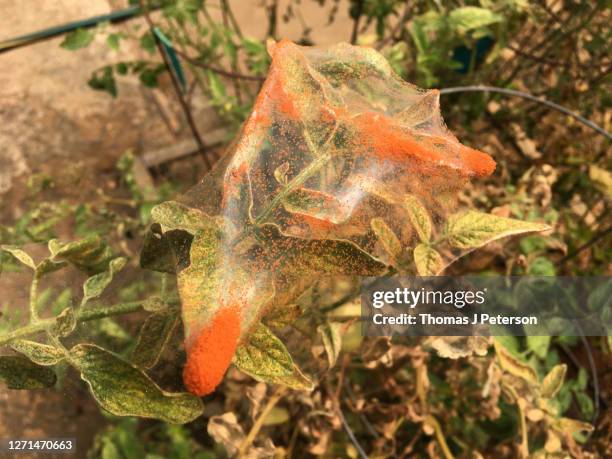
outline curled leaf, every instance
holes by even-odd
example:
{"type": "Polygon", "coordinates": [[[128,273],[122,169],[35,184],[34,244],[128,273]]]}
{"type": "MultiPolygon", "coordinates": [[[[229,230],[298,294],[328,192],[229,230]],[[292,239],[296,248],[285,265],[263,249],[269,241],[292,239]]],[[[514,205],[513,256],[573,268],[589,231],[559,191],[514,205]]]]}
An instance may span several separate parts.
{"type": "Polygon", "coordinates": [[[547,398],[551,398],[555,396],[559,391],[563,385],[565,378],[567,370],[567,365],[563,364],[559,364],[552,368],[548,374],[544,378],[540,389],[542,397],[547,398]]]}
{"type": "Polygon", "coordinates": [[[107,270],[89,277],[85,282],[83,286],[83,295],[82,304],[86,304],[87,302],[100,296],[111,282],[115,274],[125,267],[126,259],[122,257],[118,257],[109,262],[107,270]]]}
{"type": "Polygon", "coordinates": [[[80,240],[67,243],[62,243],[55,239],[49,240],[48,247],[52,257],[52,261],[56,261],[61,260],[69,262],[79,269],[91,275],[105,271],[109,263],[114,257],[110,247],[98,236],[93,236],[80,240]]]}
{"type": "Polygon", "coordinates": [[[321,336],[328,360],[329,366],[330,368],[335,365],[342,346],[342,340],[340,332],[343,326],[341,323],[335,322],[327,322],[324,324],[320,325],[317,329],[321,336]]]}
{"type": "Polygon", "coordinates": [[[200,399],[191,394],[185,393],[171,393],[161,390],[147,375],[137,368],[114,354],[95,345],[87,344],[80,344],[70,349],[70,361],[80,371],[82,379],[87,382],[93,395],[101,407],[113,414],[120,416],[134,416],[157,419],[163,421],[176,424],[183,424],[191,421],[202,414],[203,406],[200,399]]]}
{"type": "Polygon", "coordinates": [[[263,324],[257,324],[246,341],[238,347],[233,362],[239,369],[259,381],[284,385],[297,390],[312,390],[313,384],[311,380],[301,372],[294,362],[284,344],[263,324]]]}
{"type": "Polygon", "coordinates": [[[501,368],[511,374],[522,379],[535,386],[539,384],[537,375],[534,369],[530,366],[522,362],[508,351],[496,340],[494,343],[496,352],[501,368]]]}

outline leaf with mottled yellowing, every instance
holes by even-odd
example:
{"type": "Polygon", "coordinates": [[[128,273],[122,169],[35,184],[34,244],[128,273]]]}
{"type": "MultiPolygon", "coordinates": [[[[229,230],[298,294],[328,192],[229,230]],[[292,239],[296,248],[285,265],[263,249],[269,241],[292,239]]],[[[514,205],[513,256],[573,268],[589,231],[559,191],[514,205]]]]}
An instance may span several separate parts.
{"type": "Polygon", "coordinates": [[[151,211],[151,217],[153,221],[160,224],[164,232],[174,230],[182,230],[194,234],[199,230],[218,227],[218,218],[212,217],[197,209],[185,205],[175,201],[167,201],[153,207],[151,211]]]}
{"type": "Polygon", "coordinates": [[[28,340],[15,340],[10,343],[11,348],[25,356],[33,362],[39,365],[55,365],[65,358],[64,353],[59,349],[53,346],[48,345],[28,340]]]}
{"type": "Polygon", "coordinates": [[[156,419],[169,423],[182,424],[189,422],[201,415],[203,411],[203,406],[201,400],[192,394],[184,393],[170,393],[162,390],[141,370],[114,354],[95,345],[87,344],[79,344],[70,350],[71,363],[80,371],[82,379],[87,382],[93,395],[102,408],[111,413],[120,416],[133,416],[156,419]]]}
{"type": "Polygon", "coordinates": [[[576,433],[586,432],[586,433],[594,431],[594,426],[588,423],[581,421],[563,417],[555,421],[553,425],[559,432],[564,433],[568,433],[572,435],[576,433]]]}
{"type": "Polygon", "coordinates": [[[340,223],[346,219],[348,215],[340,202],[333,196],[320,191],[303,188],[299,188],[289,193],[283,200],[283,207],[290,213],[307,216],[336,224],[340,223]]]}
{"type": "Polygon", "coordinates": [[[538,378],[534,369],[530,366],[522,362],[508,351],[495,339],[494,344],[496,352],[501,368],[512,375],[520,378],[535,386],[538,386],[538,378]]]}
{"type": "Polygon", "coordinates": [[[257,324],[244,343],[239,346],[234,357],[233,362],[239,369],[259,381],[284,385],[293,389],[302,390],[312,390],[313,383],[297,366],[283,343],[264,324],[257,324]]]}
{"type": "Polygon", "coordinates": [[[383,219],[378,217],[370,220],[370,225],[385,250],[395,262],[400,258],[402,250],[401,244],[395,233],[386,223],[383,219]]]}
{"type": "Polygon", "coordinates": [[[337,322],[327,322],[324,324],[320,325],[317,329],[321,336],[328,360],[329,366],[330,368],[335,365],[342,346],[342,340],[340,331],[344,325],[337,322]]]}
{"type": "Polygon", "coordinates": [[[22,356],[0,356],[0,382],[5,383],[8,389],[21,390],[43,389],[53,386],[56,381],[56,375],[51,369],[38,365],[27,358],[22,356]]]}
{"type": "Polygon", "coordinates": [[[149,369],[156,365],[178,322],[178,314],[175,312],[163,312],[151,314],[144,322],[138,335],[137,342],[132,355],[132,363],[140,368],[149,369]]]}
{"type": "Polygon", "coordinates": [[[564,382],[567,370],[567,365],[563,364],[559,364],[552,368],[548,374],[544,378],[540,389],[542,397],[547,398],[551,398],[555,396],[561,388],[564,382]]]}
{"type": "Polygon", "coordinates": [[[296,238],[282,235],[277,225],[267,224],[261,226],[258,230],[258,236],[265,242],[264,246],[266,261],[270,263],[278,263],[278,268],[290,273],[302,275],[314,274],[318,275],[331,274],[342,274],[372,276],[380,275],[387,270],[386,265],[381,262],[352,242],[345,240],[319,239],[321,240],[296,238]]]}
{"type": "Polygon", "coordinates": [[[466,249],[477,248],[495,240],[505,237],[524,233],[545,231],[551,228],[548,224],[523,221],[484,213],[473,210],[468,211],[452,215],[448,220],[446,230],[449,243],[454,247],[462,249],[466,249]]]}
{"type": "Polygon", "coordinates": [[[190,265],[177,275],[178,289],[182,306],[182,315],[186,340],[191,339],[192,333],[197,333],[216,310],[218,306],[218,286],[221,280],[221,268],[220,263],[221,249],[220,245],[221,235],[220,230],[209,228],[196,231],[190,250],[190,265]]]}
{"type": "Polygon", "coordinates": [[[408,213],[409,218],[419,237],[422,242],[427,243],[431,239],[432,229],[432,224],[430,216],[427,210],[417,197],[411,195],[407,195],[404,201],[404,206],[408,213]]]}
{"type": "Polygon", "coordinates": [[[434,276],[439,274],[444,267],[444,263],[441,255],[434,249],[428,245],[423,243],[420,243],[415,247],[413,255],[418,274],[422,276],[434,276]]]}
{"type": "Polygon", "coordinates": [[[274,308],[264,316],[263,321],[269,326],[273,328],[281,328],[294,322],[302,313],[302,307],[298,304],[290,304],[274,308]]]}
{"type": "Polygon", "coordinates": [[[36,269],[36,265],[30,255],[20,248],[16,246],[6,245],[0,245],[0,249],[10,254],[19,261],[23,264],[34,270],[36,269]]]}
{"type": "Polygon", "coordinates": [[[112,281],[115,274],[123,269],[127,260],[121,256],[112,260],[108,265],[108,269],[102,272],[89,277],[83,284],[83,295],[82,304],[86,304],[87,302],[100,296],[112,281]]]}
{"type": "Polygon", "coordinates": [[[109,246],[98,236],[92,236],[84,239],[67,243],[62,243],[55,239],[48,241],[48,247],[52,256],[51,260],[56,261],[60,260],[69,262],[79,269],[91,275],[99,273],[106,270],[111,260],[115,258],[109,246]]]}
{"type": "Polygon", "coordinates": [[[58,336],[66,336],[73,332],[76,327],[77,320],[75,314],[73,307],[66,307],[60,314],[56,316],[54,325],[51,330],[52,333],[58,336]]]}

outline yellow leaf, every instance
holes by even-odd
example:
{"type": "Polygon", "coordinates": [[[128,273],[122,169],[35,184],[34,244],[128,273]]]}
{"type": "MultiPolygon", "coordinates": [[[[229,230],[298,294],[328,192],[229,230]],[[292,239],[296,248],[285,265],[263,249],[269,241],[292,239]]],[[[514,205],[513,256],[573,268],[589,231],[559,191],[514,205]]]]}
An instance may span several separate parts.
{"type": "Polygon", "coordinates": [[[430,216],[427,210],[419,200],[419,199],[412,195],[408,195],[405,199],[405,207],[408,212],[409,218],[419,237],[422,242],[429,242],[431,237],[432,227],[430,216]]]}
{"type": "Polygon", "coordinates": [[[453,247],[464,249],[477,248],[495,240],[512,235],[520,234],[530,232],[538,232],[550,229],[549,225],[542,223],[523,221],[484,213],[472,210],[452,215],[447,222],[447,233],[449,242],[453,247]]]}
{"type": "Polygon", "coordinates": [[[414,259],[418,274],[422,276],[435,276],[443,269],[444,265],[442,257],[437,251],[426,244],[420,243],[414,248],[414,259]]]}
{"type": "Polygon", "coordinates": [[[378,238],[385,250],[394,261],[398,260],[402,252],[401,244],[395,233],[386,223],[382,218],[373,218],[370,223],[372,229],[378,238]]]}
{"type": "Polygon", "coordinates": [[[508,351],[495,339],[494,344],[501,368],[512,375],[520,378],[528,382],[533,385],[538,385],[538,378],[534,369],[528,365],[522,362],[515,357],[508,351]]]}

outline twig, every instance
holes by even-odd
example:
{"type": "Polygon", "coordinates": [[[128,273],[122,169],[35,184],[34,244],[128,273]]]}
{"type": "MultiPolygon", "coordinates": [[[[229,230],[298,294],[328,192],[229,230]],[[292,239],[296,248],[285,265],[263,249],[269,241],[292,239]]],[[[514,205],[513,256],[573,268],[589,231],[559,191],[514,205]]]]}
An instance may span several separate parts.
{"type": "Polygon", "coordinates": [[[200,61],[197,59],[188,55],[182,51],[175,49],[175,53],[193,65],[213,72],[225,77],[232,78],[242,79],[254,81],[264,81],[264,77],[259,76],[255,75],[250,75],[234,72],[229,71],[215,67],[200,61]]]}
{"type": "Polygon", "coordinates": [[[436,439],[444,455],[445,459],[454,459],[454,456],[450,450],[441,427],[439,423],[435,417],[429,414],[426,418],[426,422],[433,428],[435,433],[436,439]]]}
{"type": "Polygon", "coordinates": [[[608,140],[612,140],[612,135],[595,123],[572,111],[560,105],[542,98],[540,98],[528,93],[504,88],[488,86],[461,86],[457,87],[443,88],[439,93],[442,95],[465,92],[490,92],[519,97],[539,103],[572,117],[578,121],[596,131],[607,138],[608,140]]]}
{"type": "Polygon", "coordinates": [[[240,446],[237,454],[237,458],[242,458],[246,453],[252,444],[262,427],[265,420],[271,411],[278,402],[285,394],[287,389],[281,385],[272,395],[262,410],[259,416],[251,428],[247,436],[243,441],[240,446]]]}
{"type": "Polygon", "coordinates": [[[355,447],[361,459],[368,459],[368,455],[367,455],[358,441],[354,433],[346,420],[344,416],[341,408],[338,403],[337,412],[338,416],[340,419],[344,429],[351,441],[355,447]]]}
{"type": "Polygon", "coordinates": [[[608,235],[612,232],[612,225],[604,230],[601,231],[588,241],[579,247],[573,252],[567,255],[560,260],[556,263],[556,267],[560,267],[568,261],[576,257],[578,254],[587,249],[608,235]]]}
{"type": "MultiPolygon", "coordinates": [[[[119,315],[135,312],[142,310],[143,301],[121,303],[105,307],[91,308],[80,310],[77,317],[77,321],[83,322],[119,315]]],[[[46,319],[42,319],[34,323],[29,324],[7,333],[0,336],[0,346],[8,343],[14,340],[42,332],[56,324],[56,318],[50,318],[46,319]]]]}
{"type": "Polygon", "coordinates": [[[355,15],[353,25],[350,44],[356,44],[358,36],[359,24],[363,10],[364,0],[354,0],[357,5],[356,6],[355,15]]]}

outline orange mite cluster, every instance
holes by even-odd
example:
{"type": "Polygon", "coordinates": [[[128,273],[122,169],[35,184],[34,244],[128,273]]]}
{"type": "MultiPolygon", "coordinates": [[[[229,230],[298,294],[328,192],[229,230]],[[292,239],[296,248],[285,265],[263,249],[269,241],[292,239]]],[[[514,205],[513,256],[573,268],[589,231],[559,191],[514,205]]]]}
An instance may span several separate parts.
{"type": "MultiPolygon", "coordinates": [[[[382,57],[372,50],[342,44],[329,48],[301,47],[285,40],[267,45],[273,62],[251,113],[234,145],[228,152],[230,161],[223,171],[223,187],[219,213],[238,234],[252,217],[273,203],[277,206],[265,215],[278,217],[274,222],[284,230],[299,231],[298,236],[309,239],[360,238],[369,241],[370,219],[385,212],[393,219],[394,199],[376,209],[371,206],[383,199],[368,201],[362,198],[366,190],[386,187],[398,194],[416,191],[431,207],[447,209],[448,205],[439,195],[441,189],[450,195],[470,177],[486,177],[496,169],[495,161],[488,155],[460,144],[444,125],[439,112],[437,91],[423,91],[392,76],[379,61],[382,57]],[[302,180],[281,201],[273,196],[291,177],[302,180]],[[319,180],[317,175],[299,177],[304,170],[321,172],[326,180],[319,180]],[[303,169],[314,160],[303,151],[319,159],[318,169],[303,169]],[[414,118],[399,116],[412,111],[420,115],[414,118]],[[288,173],[278,175],[282,165],[288,173]],[[360,176],[354,183],[348,179],[360,176]],[[320,154],[327,149],[330,155],[320,154]],[[327,132],[334,127],[328,139],[327,132]]],[[[201,301],[197,297],[187,304],[183,298],[183,308],[193,308],[185,323],[190,326],[187,343],[187,361],[182,375],[188,391],[200,396],[212,393],[222,380],[241,339],[246,339],[255,313],[249,308],[258,307],[242,299],[224,304],[209,318],[209,300],[201,301]],[[194,317],[207,321],[202,330],[192,324],[194,317]]],[[[282,262],[283,250],[263,263],[260,269],[252,269],[258,262],[250,260],[249,279],[261,279],[261,273],[273,273],[282,262]]],[[[220,284],[214,300],[223,303],[229,290],[220,284]]],[[[225,259],[229,278],[233,277],[231,256],[225,259]]],[[[250,285],[259,288],[257,282],[244,281],[250,285]]],[[[192,298],[191,288],[184,287],[192,298]]]]}
{"type": "Polygon", "coordinates": [[[240,312],[238,307],[234,306],[224,308],[217,312],[207,326],[202,330],[193,344],[187,351],[188,357],[183,373],[183,378],[185,385],[189,391],[199,396],[206,395],[213,392],[222,379],[231,362],[237,346],[240,334],[240,312]]]}

